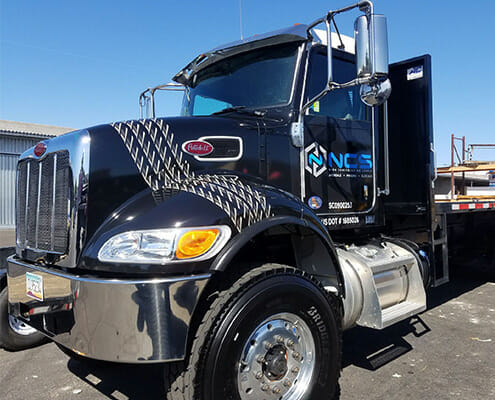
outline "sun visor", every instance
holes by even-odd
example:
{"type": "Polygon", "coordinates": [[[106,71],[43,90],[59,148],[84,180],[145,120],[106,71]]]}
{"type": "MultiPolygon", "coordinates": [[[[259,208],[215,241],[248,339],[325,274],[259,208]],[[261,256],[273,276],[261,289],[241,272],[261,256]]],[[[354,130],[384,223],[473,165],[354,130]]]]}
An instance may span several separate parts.
{"type": "Polygon", "coordinates": [[[300,42],[308,40],[307,25],[298,24],[291,27],[259,35],[252,36],[243,40],[232,42],[215,48],[208,52],[204,53],[197,57],[171,79],[176,82],[186,85],[191,75],[207,66],[226,58],[245,52],[253,50],[258,48],[293,42],[300,42]]]}

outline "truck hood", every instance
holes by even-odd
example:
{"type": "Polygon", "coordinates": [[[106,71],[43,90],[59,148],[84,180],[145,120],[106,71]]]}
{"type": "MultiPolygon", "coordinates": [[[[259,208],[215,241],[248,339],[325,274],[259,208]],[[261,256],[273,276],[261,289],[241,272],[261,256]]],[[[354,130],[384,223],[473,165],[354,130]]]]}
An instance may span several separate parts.
{"type": "Polygon", "coordinates": [[[88,238],[92,235],[106,218],[117,208],[136,194],[147,189],[153,192],[158,201],[169,195],[188,188],[192,190],[214,175],[230,172],[259,178],[259,155],[260,139],[259,122],[257,118],[247,118],[239,119],[223,116],[221,117],[181,117],[161,119],[134,120],[103,125],[88,129],[91,141],[89,187],[88,197],[91,206],[88,212],[88,238]]]}

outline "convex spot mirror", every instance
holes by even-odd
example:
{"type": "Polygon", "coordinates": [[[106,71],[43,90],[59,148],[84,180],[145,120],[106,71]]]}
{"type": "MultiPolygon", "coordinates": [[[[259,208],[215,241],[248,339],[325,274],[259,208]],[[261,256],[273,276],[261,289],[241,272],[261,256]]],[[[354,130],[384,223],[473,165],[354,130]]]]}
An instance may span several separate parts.
{"type": "Polygon", "coordinates": [[[383,80],[375,80],[373,83],[361,85],[360,90],[360,97],[363,102],[368,106],[378,106],[383,104],[389,97],[391,93],[392,89],[391,83],[388,78],[383,80]]]}
{"type": "Polygon", "coordinates": [[[380,105],[390,96],[391,90],[390,81],[387,80],[388,72],[388,42],[386,17],[382,15],[374,14],[370,15],[363,15],[356,19],[355,24],[355,45],[357,78],[364,79],[369,78],[369,83],[364,85],[361,89],[361,99],[368,105],[380,105]]]}

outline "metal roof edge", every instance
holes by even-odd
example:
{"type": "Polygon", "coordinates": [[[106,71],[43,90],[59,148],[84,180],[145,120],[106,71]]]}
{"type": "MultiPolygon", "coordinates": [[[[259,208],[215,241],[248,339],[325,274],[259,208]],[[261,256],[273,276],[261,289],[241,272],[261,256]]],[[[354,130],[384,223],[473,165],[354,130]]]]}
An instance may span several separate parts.
{"type": "Polygon", "coordinates": [[[63,134],[75,130],[72,128],[47,125],[24,122],[4,120],[0,120],[0,133],[11,134],[20,134],[24,136],[42,137],[49,137],[58,136],[63,134]]]}

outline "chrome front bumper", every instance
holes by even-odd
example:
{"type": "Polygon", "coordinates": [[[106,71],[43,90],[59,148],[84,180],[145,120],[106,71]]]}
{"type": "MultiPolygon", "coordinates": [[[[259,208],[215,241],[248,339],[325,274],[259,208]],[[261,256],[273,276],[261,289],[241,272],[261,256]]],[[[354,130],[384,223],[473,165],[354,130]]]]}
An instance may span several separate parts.
{"type": "Polygon", "coordinates": [[[184,358],[190,320],[200,295],[210,277],[208,274],[182,277],[130,280],[96,279],[68,274],[64,272],[46,268],[19,260],[16,256],[10,256],[8,262],[9,313],[42,332],[56,342],[85,356],[96,359],[118,362],[135,363],[144,363],[180,360],[184,358]],[[26,295],[26,272],[41,276],[43,283],[43,301],[36,300],[26,295]]]}

